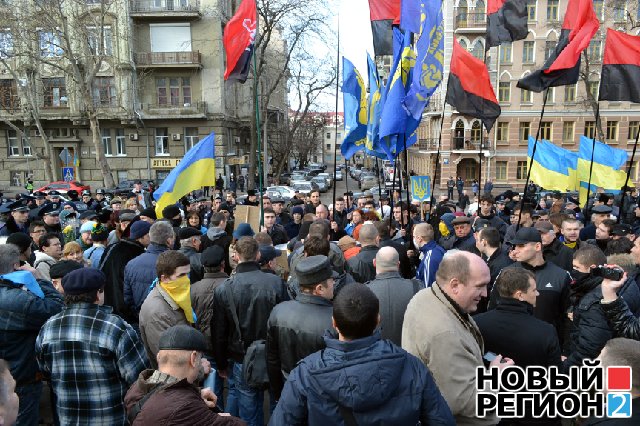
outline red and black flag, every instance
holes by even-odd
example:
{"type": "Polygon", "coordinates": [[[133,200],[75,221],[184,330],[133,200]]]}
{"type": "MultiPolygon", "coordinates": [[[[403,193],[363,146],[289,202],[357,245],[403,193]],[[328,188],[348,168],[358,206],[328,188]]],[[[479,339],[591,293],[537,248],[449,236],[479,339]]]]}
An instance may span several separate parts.
{"type": "Polygon", "coordinates": [[[236,13],[227,24],[224,30],[223,43],[225,49],[227,61],[224,79],[239,80],[242,84],[246,81],[250,67],[251,58],[254,50],[257,27],[257,8],[255,0],[243,0],[236,13]]]}
{"type": "Polygon", "coordinates": [[[455,36],[447,89],[446,102],[452,106],[459,112],[466,115],[481,119],[486,129],[490,131],[495,121],[501,115],[501,109],[496,98],[485,63],[476,58],[460,45],[455,36]]]}
{"type": "Polygon", "coordinates": [[[487,5],[487,27],[486,38],[487,48],[505,43],[527,38],[528,32],[528,19],[526,5],[526,0],[488,0],[487,5]]]}
{"type": "Polygon", "coordinates": [[[599,93],[599,100],[618,101],[628,101],[636,103],[640,103],[640,37],[631,35],[608,28],[602,69],[599,93]]]}
{"type": "Polygon", "coordinates": [[[543,68],[519,80],[516,87],[536,92],[541,92],[550,87],[576,84],[579,78],[580,62],[580,55],[588,46],[592,38],[599,28],[599,21],[595,14],[592,0],[569,0],[560,37],[554,51],[544,64],[543,68]]]}
{"type": "Polygon", "coordinates": [[[400,10],[401,4],[400,0],[369,0],[371,27],[372,27],[373,41],[375,56],[393,55],[393,33],[392,26],[400,24],[400,10]]]}

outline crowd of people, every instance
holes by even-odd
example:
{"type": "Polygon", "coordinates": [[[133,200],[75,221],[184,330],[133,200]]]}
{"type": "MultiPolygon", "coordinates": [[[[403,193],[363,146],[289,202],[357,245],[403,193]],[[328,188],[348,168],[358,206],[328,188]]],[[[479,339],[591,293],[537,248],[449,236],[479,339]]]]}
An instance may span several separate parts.
{"type": "Polygon", "coordinates": [[[38,425],[41,421],[40,407],[49,405],[55,425],[186,425],[232,425],[425,424],[467,425],[518,424],[560,425],[561,418],[502,419],[476,416],[477,368],[558,367],[562,372],[591,359],[621,360],[633,368],[633,419],[640,419],[640,237],[640,209],[630,195],[615,198],[599,191],[584,211],[571,195],[552,193],[523,200],[513,190],[493,197],[493,186],[474,187],[476,208],[471,208],[465,188],[458,191],[458,203],[452,199],[459,183],[451,177],[437,204],[405,202],[398,191],[375,198],[372,193],[346,193],[327,206],[317,190],[288,200],[268,198],[250,189],[242,204],[262,207],[259,227],[235,220],[236,192],[217,187],[211,197],[197,190],[157,215],[150,194],[137,182],[132,192],[113,198],[101,190],[79,194],[37,193],[20,196],[0,206],[5,219],[0,228],[0,406],[0,424],[38,425]],[[497,354],[492,361],[484,359],[488,352],[497,354]]]}

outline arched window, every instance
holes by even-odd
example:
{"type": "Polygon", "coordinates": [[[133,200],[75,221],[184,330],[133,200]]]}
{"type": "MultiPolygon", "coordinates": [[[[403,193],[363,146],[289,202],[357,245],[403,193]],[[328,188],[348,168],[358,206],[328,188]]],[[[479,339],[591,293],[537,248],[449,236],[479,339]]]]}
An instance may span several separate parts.
{"type": "Polygon", "coordinates": [[[468,50],[468,46],[466,41],[464,39],[460,39],[459,42],[460,46],[466,50],[468,50]]]}
{"type": "Polygon", "coordinates": [[[454,149],[463,149],[464,145],[464,138],[465,128],[464,124],[462,120],[458,120],[455,125],[454,134],[454,149]]]}
{"type": "Polygon", "coordinates": [[[471,135],[470,139],[472,143],[479,143],[481,139],[482,133],[482,127],[480,121],[477,120],[473,122],[471,131],[471,135]]]}
{"type": "Polygon", "coordinates": [[[473,56],[477,58],[477,59],[484,60],[484,54],[485,52],[483,40],[477,39],[474,44],[471,52],[473,56]]]}
{"type": "Polygon", "coordinates": [[[475,9],[477,13],[482,13],[484,14],[486,10],[485,2],[483,0],[479,0],[476,2],[476,6],[475,9]]]}

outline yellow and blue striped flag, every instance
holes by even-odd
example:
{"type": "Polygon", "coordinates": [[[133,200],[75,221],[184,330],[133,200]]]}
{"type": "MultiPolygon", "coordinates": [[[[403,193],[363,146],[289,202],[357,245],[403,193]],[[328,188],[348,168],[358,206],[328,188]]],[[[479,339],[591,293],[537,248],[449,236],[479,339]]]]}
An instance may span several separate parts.
{"type": "Polygon", "coordinates": [[[533,147],[535,142],[534,138],[530,136],[528,142],[528,165],[531,169],[530,177],[532,181],[545,189],[562,191],[562,192],[574,190],[576,186],[575,173],[577,158],[577,154],[555,145],[551,141],[541,140],[538,141],[535,155],[532,162],[533,147]]]}
{"type": "Polygon", "coordinates": [[[213,132],[203,139],[187,152],[181,161],[169,174],[162,184],[153,194],[154,198],[157,201],[155,210],[158,217],[161,217],[163,209],[168,206],[176,203],[181,198],[190,192],[206,186],[215,186],[215,137],[213,132]]]}
{"type": "Polygon", "coordinates": [[[615,194],[619,193],[626,180],[626,173],[623,169],[628,159],[628,153],[624,150],[612,147],[599,141],[595,141],[595,151],[594,148],[594,140],[581,135],[578,154],[577,171],[578,179],[580,183],[580,204],[585,205],[587,201],[586,197],[587,193],[591,166],[591,158],[593,152],[593,165],[590,182],[591,181],[592,188],[602,187],[606,192],[615,194]]]}

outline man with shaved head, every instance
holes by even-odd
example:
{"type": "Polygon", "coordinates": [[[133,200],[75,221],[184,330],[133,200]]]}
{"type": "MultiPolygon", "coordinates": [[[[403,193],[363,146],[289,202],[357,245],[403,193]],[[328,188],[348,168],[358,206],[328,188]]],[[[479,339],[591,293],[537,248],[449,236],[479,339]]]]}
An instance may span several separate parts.
{"type": "Polygon", "coordinates": [[[373,261],[379,249],[378,245],[379,241],[379,237],[377,229],[374,224],[365,224],[360,228],[359,241],[362,247],[360,252],[355,256],[349,259],[347,263],[348,270],[356,281],[360,283],[365,283],[375,278],[376,272],[373,261]]]}
{"type": "MultiPolygon", "coordinates": [[[[482,297],[486,297],[490,276],[489,268],[479,256],[465,251],[451,250],[445,254],[436,274],[436,281],[433,286],[416,294],[407,307],[402,330],[402,347],[422,360],[432,373],[436,382],[459,425],[492,425],[497,423],[497,418],[490,416],[483,418],[476,418],[476,368],[483,366],[484,344],[481,333],[470,314],[475,312],[482,297]]],[[[513,361],[498,355],[490,365],[502,368],[508,365],[513,365],[513,361]]]]}
{"type": "Polygon", "coordinates": [[[388,339],[397,345],[401,345],[402,326],[407,305],[412,298],[421,288],[419,281],[403,279],[399,272],[399,255],[395,248],[389,246],[380,248],[373,261],[376,271],[376,278],[366,284],[372,290],[379,300],[379,309],[381,320],[381,333],[383,339],[388,339]]]}

